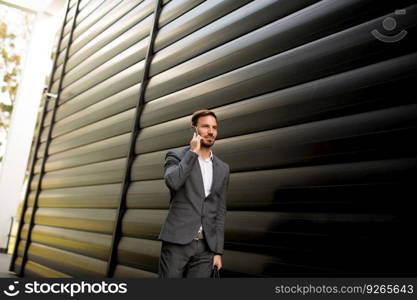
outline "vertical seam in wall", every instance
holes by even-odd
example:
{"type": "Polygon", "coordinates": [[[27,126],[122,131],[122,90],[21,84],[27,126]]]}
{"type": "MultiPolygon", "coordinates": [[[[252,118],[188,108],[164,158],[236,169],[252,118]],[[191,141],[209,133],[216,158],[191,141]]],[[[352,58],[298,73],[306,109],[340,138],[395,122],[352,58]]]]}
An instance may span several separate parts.
{"type": "MultiPolygon", "coordinates": [[[[31,183],[34,176],[35,164],[37,156],[41,142],[41,136],[45,122],[45,118],[47,114],[47,106],[49,97],[48,92],[51,88],[53,83],[52,76],[51,76],[49,80],[48,88],[43,91],[42,97],[43,102],[42,113],[35,142],[35,147],[29,164],[30,166],[30,170],[28,179],[28,183],[26,188],[18,226],[15,242],[15,246],[12,255],[9,267],[9,271],[14,271],[16,258],[17,258],[18,246],[21,240],[21,234],[24,223],[24,215],[27,208],[28,201],[30,190],[31,183]]],[[[66,21],[70,9],[69,5],[70,5],[71,0],[67,0],[67,8],[60,33],[60,37],[54,60],[52,71],[52,75],[54,74],[58,60],[58,55],[60,51],[64,30],[67,20],[66,21]]]]}
{"type": "Polygon", "coordinates": [[[145,93],[148,82],[150,64],[153,53],[153,47],[158,28],[158,23],[162,4],[162,0],[155,0],[154,21],[150,33],[150,37],[146,55],[143,74],[139,92],[139,98],[135,110],[136,111],[134,120],[132,125],[131,136],[128,153],[127,152],[126,164],[121,185],[118,207],[116,215],[110,248],[109,258],[107,263],[106,274],[107,277],[113,277],[116,266],[117,249],[120,241],[122,232],[121,233],[122,220],[126,210],[126,201],[127,193],[131,180],[131,170],[133,162],[135,158],[135,148],[136,142],[140,129],[140,121],[145,101],[145,93]]]}
{"type": "MultiPolygon", "coordinates": [[[[75,12],[67,46],[65,50],[65,57],[62,66],[57,95],[54,95],[55,98],[51,121],[48,129],[48,133],[43,155],[41,159],[41,168],[38,177],[38,181],[35,194],[32,213],[30,217],[28,232],[23,254],[21,267],[18,273],[18,277],[22,277],[24,273],[25,264],[27,260],[29,244],[31,243],[31,233],[34,225],[34,221],[41,189],[42,181],[45,171],[45,166],[48,154],[48,150],[52,136],[52,130],[55,120],[55,116],[59,101],[66,64],[69,56],[69,50],[72,42],[73,34],[76,24],[76,19],[79,12],[79,5],[82,0],[77,0],[75,12]]],[[[51,76],[46,100],[53,95],[49,92],[53,83],[52,76],[51,76]]],[[[65,25],[65,21],[60,36],[59,48],[61,47],[62,37],[65,25]]],[[[53,73],[56,71],[56,64],[59,53],[57,51],[55,59],[53,73]]],[[[66,19],[69,9],[69,1],[67,6],[66,19]]],[[[31,181],[28,185],[28,191],[30,191],[31,181]]],[[[27,205],[28,193],[25,200],[27,205]]],[[[22,211],[22,217],[24,221],[24,214],[22,211]]],[[[41,130],[39,132],[39,138],[41,134],[41,130]]],[[[17,250],[18,244],[16,244],[16,252],[17,250]]],[[[44,119],[43,117],[42,123],[44,123],[44,119]]],[[[46,104],[44,108],[45,110],[47,105],[46,104]]],[[[39,129],[44,129],[43,126],[39,129]]]]}

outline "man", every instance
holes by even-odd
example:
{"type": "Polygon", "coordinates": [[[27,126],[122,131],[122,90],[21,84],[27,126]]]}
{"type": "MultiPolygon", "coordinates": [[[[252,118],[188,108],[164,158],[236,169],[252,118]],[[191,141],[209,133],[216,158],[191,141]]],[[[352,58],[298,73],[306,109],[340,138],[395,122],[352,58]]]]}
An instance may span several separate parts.
{"type": "Polygon", "coordinates": [[[159,264],[159,278],[210,277],[214,265],[220,270],[222,266],[222,258],[224,243],[224,229],[226,210],[226,197],[229,180],[230,167],[218,158],[211,149],[215,142],[217,135],[217,118],[214,112],[207,110],[199,110],[192,115],[191,124],[195,131],[188,147],[170,151],[166,154],[164,180],[170,191],[170,205],[168,215],[160,233],[159,238],[162,242],[159,264]]]}

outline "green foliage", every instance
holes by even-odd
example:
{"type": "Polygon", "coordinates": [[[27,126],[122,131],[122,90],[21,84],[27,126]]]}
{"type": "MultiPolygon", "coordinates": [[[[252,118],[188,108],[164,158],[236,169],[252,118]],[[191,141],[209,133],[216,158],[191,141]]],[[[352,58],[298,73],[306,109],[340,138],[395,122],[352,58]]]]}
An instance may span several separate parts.
{"type": "MultiPolygon", "coordinates": [[[[0,53],[1,51],[0,60],[0,91],[1,95],[0,108],[0,130],[6,132],[9,125],[9,120],[12,113],[14,104],[16,97],[19,84],[18,83],[20,72],[21,57],[15,51],[15,45],[16,35],[10,32],[6,23],[0,21],[0,53]]],[[[3,160],[0,154],[0,162],[3,160]]]]}

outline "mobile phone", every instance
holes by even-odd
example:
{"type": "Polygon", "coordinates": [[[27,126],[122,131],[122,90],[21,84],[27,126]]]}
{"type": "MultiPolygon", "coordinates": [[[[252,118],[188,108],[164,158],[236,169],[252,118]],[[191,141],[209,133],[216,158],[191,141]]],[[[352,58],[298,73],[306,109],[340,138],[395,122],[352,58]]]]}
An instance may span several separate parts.
{"type": "Polygon", "coordinates": [[[196,133],[198,136],[198,132],[196,127],[194,126],[193,125],[191,129],[190,127],[190,130],[194,137],[194,133],[196,133]]]}
{"type": "MultiPolygon", "coordinates": [[[[191,127],[190,129],[193,135],[191,136],[194,137],[194,133],[196,133],[198,137],[199,134],[197,130],[197,127],[193,126],[192,125],[192,129],[191,127]]],[[[200,140],[200,144],[204,141],[200,140]]]]}

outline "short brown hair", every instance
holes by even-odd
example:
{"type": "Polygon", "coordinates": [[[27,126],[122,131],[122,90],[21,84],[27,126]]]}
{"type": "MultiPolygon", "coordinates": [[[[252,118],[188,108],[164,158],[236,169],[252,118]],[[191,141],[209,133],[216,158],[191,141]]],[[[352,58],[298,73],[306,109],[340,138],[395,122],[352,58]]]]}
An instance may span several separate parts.
{"type": "Polygon", "coordinates": [[[194,112],[191,119],[192,126],[196,126],[200,117],[208,116],[209,115],[213,116],[216,120],[217,123],[217,117],[213,111],[209,110],[199,110],[195,112],[194,112]]]}

